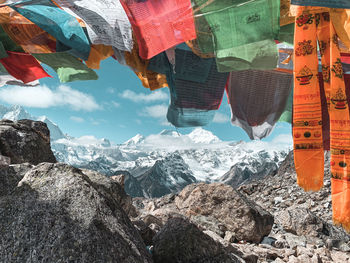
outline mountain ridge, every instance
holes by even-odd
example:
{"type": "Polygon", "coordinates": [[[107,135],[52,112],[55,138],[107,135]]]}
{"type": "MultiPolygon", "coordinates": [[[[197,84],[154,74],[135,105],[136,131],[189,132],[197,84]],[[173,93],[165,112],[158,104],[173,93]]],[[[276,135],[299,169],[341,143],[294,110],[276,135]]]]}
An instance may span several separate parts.
{"type": "MultiPolygon", "coordinates": [[[[183,176],[184,182],[224,182],[237,186],[254,178],[273,173],[277,170],[279,165],[287,155],[291,147],[289,138],[281,138],[271,142],[256,141],[246,142],[222,141],[211,132],[201,128],[196,128],[188,134],[181,134],[174,130],[164,130],[159,133],[146,136],[138,134],[120,145],[115,144],[104,138],[98,139],[90,135],[75,138],[63,133],[58,125],[49,120],[46,116],[38,117],[32,116],[21,107],[15,106],[10,108],[0,107],[0,117],[9,116],[14,120],[24,117],[44,121],[50,130],[51,134],[51,146],[57,160],[80,168],[88,168],[112,176],[118,171],[128,171],[136,180],[131,181],[140,183],[140,187],[148,187],[144,192],[147,197],[159,196],[159,191],[152,191],[150,185],[143,182],[150,180],[154,182],[158,180],[164,183],[159,188],[163,194],[180,190],[187,184],[179,179],[183,176]],[[244,170],[244,176],[238,180],[235,173],[240,173],[244,170]],[[228,175],[229,171],[237,171],[228,175]],[[169,178],[165,178],[165,170],[169,178]],[[178,171],[173,175],[171,171],[178,171]],[[161,163],[163,168],[159,169],[161,163]],[[176,181],[177,177],[181,182],[176,181]],[[173,179],[173,183],[168,182],[173,179]]],[[[138,189],[139,185],[133,188],[138,189]]]]}

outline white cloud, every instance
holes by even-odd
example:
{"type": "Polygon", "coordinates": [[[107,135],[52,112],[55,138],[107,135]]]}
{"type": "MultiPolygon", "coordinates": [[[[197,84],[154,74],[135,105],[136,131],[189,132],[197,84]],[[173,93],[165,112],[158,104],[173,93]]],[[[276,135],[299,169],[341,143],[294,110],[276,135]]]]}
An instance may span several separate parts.
{"type": "Polygon", "coordinates": [[[219,112],[216,112],[216,113],[213,120],[214,123],[228,123],[230,121],[230,117],[226,115],[219,112]]]}
{"type": "Polygon", "coordinates": [[[40,86],[32,87],[11,86],[0,89],[0,100],[5,102],[9,104],[15,104],[24,106],[29,107],[39,108],[60,107],[69,107],[76,111],[82,110],[87,111],[91,111],[101,109],[95,100],[91,95],[73,89],[68,86],[62,85],[53,90],[44,85],[40,86]]]}
{"type": "Polygon", "coordinates": [[[168,100],[169,97],[167,93],[161,90],[155,91],[148,94],[142,93],[137,92],[137,93],[131,90],[126,90],[124,91],[119,96],[122,98],[130,100],[134,102],[145,102],[147,103],[159,101],[163,101],[168,100]]]}
{"type": "Polygon", "coordinates": [[[111,104],[114,108],[118,108],[122,105],[121,104],[115,101],[112,101],[111,104]]]}
{"type": "Polygon", "coordinates": [[[99,139],[92,135],[87,135],[85,136],[80,137],[76,138],[73,138],[69,140],[67,139],[61,139],[56,141],[59,143],[63,143],[69,145],[86,145],[84,146],[93,145],[97,145],[103,143],[103,139],[99,139]]]}
{"type": "Polygon", "coordinates": [[[276,144],[280,144],[291,145],[291,147],[293,143],[293,139],[292,134],[280,134],[278,135],[274,138],[272,139],[271,143],[276,144]]]}
{"type": "Polygon", "coordinates": [[[83,123],[85,120],[83,118],[75,116],[71,116],[70,119],[71,120],[78,123],[83,123]]]}
{"type": "Polygon", "coordinates": [[[106,93],[113,94],[114,94],[116,90],[114,88],[109,87],[109,89],[108,87],[106,91],[108,92],[106,93]]]}
{"type": "Polygon", "coordinates": [[[168,108],[168,106],[164,104],[160,104],[158,105],[148,106],[144,108],[140,114],[142,116],[147,116],[149,117],[162,119],[166,117],[167,112],[168,108]]]}

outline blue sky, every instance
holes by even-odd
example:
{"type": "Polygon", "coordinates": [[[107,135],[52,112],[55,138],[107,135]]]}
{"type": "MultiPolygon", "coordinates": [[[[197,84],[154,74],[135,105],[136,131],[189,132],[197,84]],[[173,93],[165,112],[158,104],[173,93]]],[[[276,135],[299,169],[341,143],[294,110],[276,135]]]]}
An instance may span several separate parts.
{"type": "MultiPolygon", "coordinates": [[[[155,92],[145,89],[134,73],[128,67],[120,65],[115,59],[109,58],[101,63],[101,67],[97,72],[100,78],[95,81],[83,81],[61,84],[53,71],[48,66],[42,65],[54,78],[48,78],[40,80],[41,86],[32,88],[7,86],[0,89],[0,103],[6,105],[18,104],[24,106],[28,112],[35,116],[45,115],[59,126],[63,132],[75,137],[87,135],[92,135],[98,138],[107,138],[116,143],[121,143],[139,133],[145,135],[158,133],[164,129],[176,129],[166,121],[166,112],[169,101],[169,91],[165,88],[155,92]]],[[[249,138],[242,129],[231,125],[230,120],[230,111],[225,94],[223,102],[214,122],[204,128],[211,131],[222,140],[236,141],[240,140],[249,141],[249,138]]],[[[282,134],[291,134],[290,124],[278,123],[272,134],[264,140],[269,141],[282,134]]],[[[178,128],[180,133],[189,133],[192,129],[178,128]]]]}

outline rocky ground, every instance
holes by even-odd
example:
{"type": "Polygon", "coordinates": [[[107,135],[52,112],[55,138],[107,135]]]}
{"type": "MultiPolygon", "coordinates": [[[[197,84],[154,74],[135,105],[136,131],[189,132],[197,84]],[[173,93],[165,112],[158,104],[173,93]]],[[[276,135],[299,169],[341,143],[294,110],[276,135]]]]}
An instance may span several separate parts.
{"type": "MultiPolygon", "coordinates": [[[[176,195],[171,195],[156,199],[134,199],[134,205],[138,208],[139,214],[138,218],[150,224],[148,226],[156,231],[170,218],[176,216],[186,217],[214,239],[230,249],[234,248],[241,252],[240,256],[248,262],[350,262],[350,236],[342,229],[332,224],[329,167],[325,168],[325,184],[321,191],[313,193],[304,192],[296,183],[296,176],[293,164],[293,156],[291,152],[281,166],[277,174],[266,177],[262,180],[256,180],[248,184],[241,186],[236,190],[222,184],[204,184],[190,185],[176,195]]],[[[326,153],[326,160],[330,157],[326,153]]]]}
{"type": "Polygon", "coordinates": [[[331,216],[330,179],[325,177],[325,187],[318,193],[305,193],[295,183],[295,174],[291,153],[286,159],[276,174],[251,182],[236,189],[221,183],[206,184],[202,183],[188,185],[178,193],[152,199],[129,197],[124,190],[124,175],[107,177],[96,172],[84,169],[78,169],[62,163],[56,163],[51,151],[48,129],[45,124],[28,120],[16,122],[0,121],[0,262],[122,262],[189,263],[274,262],[350,262],[350,237],[343,230],[332,225],[331,216]]]}

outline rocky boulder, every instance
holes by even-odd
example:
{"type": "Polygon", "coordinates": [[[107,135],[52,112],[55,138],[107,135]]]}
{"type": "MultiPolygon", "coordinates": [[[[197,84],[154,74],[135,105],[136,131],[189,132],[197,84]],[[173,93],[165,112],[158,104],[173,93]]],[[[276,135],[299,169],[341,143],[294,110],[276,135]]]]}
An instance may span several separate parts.
{"type": "Polygon", "coordinates": [[[48,162],[55,163],[56,161],[50,147],[50,132],[45,123],[31,120],[20,120],[16,122],[5,120],[0,120],[0,155],[10,158],[11,164],[15,164],[28,162],[32,164],[37,164],[43,162],[48,162]]]}
{"type": "Polygon", "coordinates": [[[232,263],[244,262],[233,254],[228,252],[220,243],[215,241],[210,237],[202,232],[197,226],[182,218],[171,218],[153,239],[154,248],[153,253],[154,262],[157,263],[232,263]]]}
{"type": "Polygon", "coordinates": [[[157,199],[134,199],[134,206],[136,206],[139,213],[138,219],[145,221],[146,218],[157,218],[151,222],[159,227],[166,223],[169,218],[176,217],[181,217],[189,219],[203,230],[210,230],[222,237],[230,236],[229,240],[232,242],[237,241],[248,241],[258,243],[266,236],[270,233],[274,220],[273,216],[264,210],[258,205],[248,199],[238,191],[229,186],[219,183],[208,184],[202,183],[190,185],[184,188],[180,193],[168,195],[157,199]]]}
{"type": "Polygon", "coordinates": [[[348,244],[347,244],[350,240],[350,236],[343,230],[333,225],[326,222],[317,216],[312,212],[308,209],[304,208],[296,208],[292,207],[285,210],[276,215],[276,222],[282,227],[285,232],[293,234],[299,236],[305,236],[308,241],[319,238],[323,240],[326,245],[330,248],[335,247],[345,252],[350,252],[350,248],[348,244]]]}
{"type": "Polygon", "coordinates": [[[236,239],[259,243],[263,238],[263,237],[269,234],[275,221],[272,215],[231,187],[223,184],[217,183],[209,184],[201,183],[188,186],[179,193],[175,200],[175,202],[178,208],[189,217],[196,215],[209,216],[214,218],[224,225],[228,231],[234,233],[236,239]]]}
{"type": "Polygon", "coordinates": [[[121,194],[124,192],[120,185],[111,179],[95,172],[82,170],[63,164],[43,163],[33,167],[26,164],[14,165],[0,169],[0,228],[1,232],[0,241],[0,258],[2,262],[106,262],[145,263],[152,262],[150,255],[146,250],[145,245],[137,231],[122,208],[128,205],[121,194]]]}
{"type": "Polygon", "coordinates": [[[17,185],[22,179],[27,171],[29,171],[33,166],[27,163],[23,164],[17,165],[11,165],[0,167],[0,198],[3,196],[9,195],[15,190],[17,185]]]}

